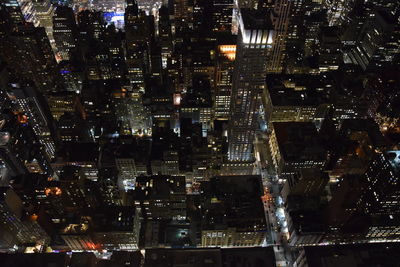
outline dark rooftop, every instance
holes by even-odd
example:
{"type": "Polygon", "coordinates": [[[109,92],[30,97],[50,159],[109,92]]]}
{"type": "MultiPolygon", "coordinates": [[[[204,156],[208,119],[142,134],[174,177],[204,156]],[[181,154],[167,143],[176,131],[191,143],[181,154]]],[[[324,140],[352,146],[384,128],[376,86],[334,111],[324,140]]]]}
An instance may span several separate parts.
{"type": "Polygon", "coordinates": [[[173,249],[148,249],[146,252],[146,258],[145,262],[144,267],[177,267],[181,266],[190,267],[222,267],[221,260],[221,254],[219,249],[183,249],[179,250],[173,249]]]}
{"type": "Polygon", "coordinates": [[[253,9],[241,8],[240,11],[242,17],[243,23],[244,28],[248,30],[254,30],[258,29],[263,30],[273,29],[272,23],[269,16],[266,11],[262,9],[258,10],[253,9]]]}
{"type": "Polygon", "coordinates": [[[239,229],[251,229],[254,231],[255,227],[262,232],[265,227],[265,218],[261,198],[263,191],[260,176],[222,176],[211,178],[209,182],[203,182],[201,186],[201,191],[204,198],[202,210],[203,214],[203,229],[224,229],[227,227],[235,227],[239,229]]]}
{"type": "Polygon", "coordinates": [[[398,255],[400,255],[400,243],[381,243],[379,244],[360,244],[352,245],[330,246],[325,246],[305,247],[304,249],[308,267],[318,267],[357,266],[398,266],[398,255]]]}
{"type": "Polygon", "coordinates": [[[273,106],[316,106],[320,104],[329,102],[329,95],[332,88],[333,81],[319,76],[311,75],[268,75],[266,81],[267,85],[267,89],[270,95],[273,106]]]}
{"type": "Polygon", "coordinates": [[[268,247],[243,248],[221,249],[222,257],[222,266],[227,267],[272,267],[276,266],[275,255],[274,251],[272,246],[268,247]]]}
{"type": "Polygon", "coordinates": [[[318,135],[316,128],[314,124],[310,122],[274,122],[273,125],[276,135],[280,151],[285,161],[298,161],[317,160],[317,161],[326,159],[326,151],[322,145],[321,141],[318,135]]]}

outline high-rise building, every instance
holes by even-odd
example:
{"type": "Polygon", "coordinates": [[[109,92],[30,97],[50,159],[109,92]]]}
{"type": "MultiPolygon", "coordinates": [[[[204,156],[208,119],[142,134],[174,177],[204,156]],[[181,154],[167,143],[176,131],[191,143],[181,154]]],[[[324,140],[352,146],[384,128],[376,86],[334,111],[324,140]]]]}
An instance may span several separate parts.
{"type": "Polygon", "coordinates": [[[50,160],[55,158],[56,150],[56,139],[55,126],[51,116],[49,116],[49,109],[43,95],[40,95],[35,88],[27,86],[23,86],[19,88],[14,88],[12,92],[15,98],[15,101],[18,106],[19,110],[24,113],[27,117],[29,122],[37,137],[39,141],[44,148],[47,155],[50,160]]]}
{"type": "Polygon", "coordinates": [[[173,33],[179,33],[188,28],[193,28],[193,1],[189,0],[169,0],[168,2],[169,8],[171,12],[173,17],[174,29],[173,33]]]}
{"type": "Polygon", "coordinates": [[[0,226],[0,231],[1,235],[0,240],[0,249],[10,250],[8,251],[17,250],[21,246],[23,250],[28,246],[32,246],[32,242],[36,246],[40,247],[41,246],[48,245],[50,241],[50,237],[46,233],[38,224],[35,219],[38,216],[23,216],[23,202],[15,192],[10,187],[0,187],[0,219],[2,223],[0,226]]]}
{"type": "Polygon", "coordinates": [[[239,33],[237,46],[233,79],[232,93],[228,139],[229,144],[228,159],[232,161],[253,161],[252,150],[255,132],[257,128],[257,113],[260,103],[260,95],[265,85],[266,72],[267,62],[269,58],[273,41],[273,28],[270,20],[268,16],[263,10],[259,11],[244,9],[239,11],[239,33]]]}
{"type": "Polygon", "coordinates": [[[290,14],[292,5],[292,1],[286,0],[280,0],[275,2],[273,11],[271,15],[274,28],[274,41],[272,45],[272,51],[270,60],[268,64],[267,69],[269,73],[281,73],[283,69],[283,62],[285,55],[287,37],[290,19],[290,14]]]}
{"type": "Polygon", "coordinates": [[[356,41],[356,45],[347,55],[352,63],[360,65],[365,70],[371,70],[383,67],[392,66],[393,62],[398,62],[398,58],[400,53],[400,47],[397,41],[400,35],[400,27],[396,21],[394,16],[390,15],[386,10],[376,10],[373,18],[368,19],[361,30],[356,41]]]}
{"type": "Polygon", "coordinates": [[[132,85],[144,93],[145,87],[144,81],[145,77],[147,64],[150,45],[150,39],[152,35],[151,30],[148,26],[145,13],[139,10],[137,3],[135,1],[126,8],[125,15],[126,43],[126,62],[128,70],[128,77],[132,85]]]}
{"type": "Polygon", "coordinates": [[[100,35],[104,29],[104,24],[105,24],[102,17],[102,13],[98,11],[83,10],[77,14],[77,20],[79,27],[79,29],[81,40],[79,41],[84,42],[88,42],[92,40],[93,39],[99,39],[100,35]]]}
{"type": "Polygon", "coordinates": [[[213,31],[222,32],[230,32],[231,30],[232,23],[233,9],[234,5],[233,0],[213,0],[213,31]]]}
{"type": "Polygon", "coordinates": [[[336,26],[340,25],[349,21],[349,17],[348,15],[352,10],[354,6],[355,2],[354,0],[328,0],[326,1],[325,2],[325,6],[327,10],[328,20],[330,26],[336,26]]]}
{"type": "Polygon", "coordinates": [[[229,115],[231,100],[231,91],[232,87],[233,73],[236,51],[236,41],[234,41],[233,35],[225,39],[225,38],[218,42],[217,55],[217,59],[215,75],[215,86],[213,98],[214,104],[215,117],[218,119],[229,119],[229,115]]]}
{"type": "Polygon", "coordinates": [[[398,215],[397,204],[399,197],[398,189],[400,184],[399,172],[400,170],[400,151],[389,151],[385,154],[380,154],[375,157],[365,174],[368,181],[369,190],[371,190],[366,197],[366,203],[368,203],[366,207],[369,214],[375,214],[393,216],[397,213],[398,215]]]}
{"type": "Polygon", "coordinates": [[[333,85],[333,81],[329,77],[318,75],[297,75],[269,74],[266,80],[266,87],[264,90],[262,99],[265,112],[265,118],[268,124],[275,122],[316,121],[323,119],[327,110],[329,101],[328,94],[333,85]]]}
{"type": "Polygon", "coordinates": [[[323,27],[320,33],[318,53],[318,63],[320,72],[331,71],[337,70],[342,63],[343,59],[342,46],[339,33],[339,27],[323,27]]]}
{"type": "Polygon", "coordinates": [[[171,23],[169,17],[168,9],[166,6],[162,6],[159,10],[159,17],[158,32],[159,40],[161,48],[161,54],[162,68],[165,69],[167,68],[168,61],[170,61],[172,56],[173,44],[172,40],[171,23]]]}
{"type": "Polygon", "coordinates": [[[18,30],[11,33],[0,43],[1,48],[0,53],[3,56],[4,60],[15,73],[20,74],[23,78],[28,79],[34,82],[36,87],[41,93],[46,94],[55,89],[57,82],[56,78],[58,74],[56,61],[44,28],[40,27],[35,27],[31,24],[24,24],[17,27],[18,30]]]}
{"type": "Polygon", "coordinates": [[[1,6],[2,15],[1,19],[2,21],[2,25],[3,23],[6,25],[4,30],[6,31],[15,30],[17,25],[24,23],[24,18],[22,14],[21,8],[19,4],[18,0],[5,0],[7,1],[1,3],[0,8],[1,6]]]}
{"type": "Polygon", "coordinates": [[[68,7],[64,6],[58,6],[54,12],[53,21],[53,34],[58,52],[57,54],[60,59],[65,60],[69,60],[72,54],[77,47],[78,37],[78,32],[74,13],[72,9],[68,7]]]}
{"type": "Polygon", "coordinates": [[[25,174],[29,172],[34,173],[40,173],[52,177],[53,171],[50,165],[49,157],[45,154],[44,147],[39,142],[32,127],[35,126],[28,123],[28,117],[21,113],[17,113],[17,115],[8,113],[2,114],[1,136],[0,151],[0,158],[6,168],[7,173],[3,180],[13,176],[25,174]]]}
{"type": "Polygon", "coordinates": [[[211,31],[213,27],[213,21],[208,18],[213,15],[212,10],[213,6],[211,1],[203,0],[193,0],[193,30],[196,32],[207,33],[211,31]]]}
{"type": "Polygon", "coordinates": [[[55,43],[53,35],[53,17],[55,10],[55,8],[52,3],[48,0],[35,0],[37,1],[33,1],[33,6],[36,12],[35,13],[39,23],[39,26],[44,27],[49,40],[52,47],[55,52],[55,43]]]}

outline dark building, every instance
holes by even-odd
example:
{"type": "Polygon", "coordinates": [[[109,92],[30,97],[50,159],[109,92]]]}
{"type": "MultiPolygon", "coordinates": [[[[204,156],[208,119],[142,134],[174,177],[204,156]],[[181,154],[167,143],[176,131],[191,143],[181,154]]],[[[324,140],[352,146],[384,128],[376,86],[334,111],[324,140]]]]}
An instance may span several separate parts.
{"type": "Polygon", "coordinates": [[[201,186],[201,194],[203,198],[198,209],[201,215],[201,245],[204,247],[229,247],[233,246],[237,247],[256,246],[260,246],[266,237],[266,223],[261,200],[262,190],[260,176],[221,176],[211,178],[209,182],[203,182],[201,186]]]}
{"type": "Polygon", "coordinates": [[[303,168],[311,168],[324,169],[327,159],[327,152],[315,127],[311,122],[275,122],[273,126],[271,137],[269,143],[272,154],[272,160],[279,174],[284,175],[290,174],[303,168]]]}
{"type": "Polygon", "coordinates": [[[304,247],[301,251],[295,262],[296,266],[303,267],[315,267],[319,266],[324,267],[331,267],[340,265],[345,266],[360,266],[373,265],[394,266],[396,265],[392,263],[396,260],[393,257],[399,253],[399,247],[398,243],[382,243],[378,244],[359,244],[339,246],[304,247]]]}
{"type": "Polygon", "coordinates": [[[78,46],[78,31],[77,27],[74,13],[72,9],[68,7],[64,6],[58,6],[53,16],[53,33],[56,45],[58,52],[58,57],[63,60],[69,60],[73,51],[74,53],[78,46]]]}
{"type": "Polygon", "coordinates": [[[1,42],[1,50],[0,54],[10,69],[11,69],[17,74],[18,82],[25,80],[33,81],[36,87],[42,94],[46,94],[54,90],[58,83],[57,79],[58,75],[57,66],[52,49],[44,28],[40,27],[35,27],[31,24],[27,23],[18,26],[16,30],[7,35],[1,42]]]}
{"type": "Polygon", "coordinates": [[[399,26],[394,17],[385,10],[376,10],[373,18],[367,20],[360,32],[359,32],[356,40],[356,47],[347,54],[352,63],[360,65],[365,70],[375,70],[379,68],[391,66],[391,64],[399,62],[399,45],[395,40],[399,39],[400,30],[399,26]]]}
{"type": "Polygon", "coordinates": [[[254,248],[238,248],[222,249],[218,248],[190,249],[179,250],[177,249],[150,249],[146,250],[145,267],[171,266],[170,267],[180,266],[184,264],[189,267],[205,266],[206,267],[239,266],[238,267],[249,265],[264,267],[271,267],[276,266],[274,253],[271,247],[263,248],[258,247],[254,248]]]}

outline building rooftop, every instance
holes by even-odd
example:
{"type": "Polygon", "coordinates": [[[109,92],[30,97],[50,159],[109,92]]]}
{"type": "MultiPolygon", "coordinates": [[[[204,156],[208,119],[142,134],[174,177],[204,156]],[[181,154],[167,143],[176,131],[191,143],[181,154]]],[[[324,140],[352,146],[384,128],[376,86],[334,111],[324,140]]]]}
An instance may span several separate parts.
{"type": "Polygon", "coordinates": [[[273,125],[281,154],[285,162],[302,161],[321,161],[326,160],[327,153],[322,144],[315,126],[312,122],[274,122],[273,125]]]}
{"type": "Polygon", "coordinates": [[[203,230],[210,229],[225,229],[228,227],[236,227],[238,231],[245,230],[250,230],[264,231],[266,226],[265,218],[261,198],[263,191],[260,176],[221,176],[212,178],[207,182],[203,182],[201,186],[201,193],[204,199],[202,203],[201,211],[203,215],[202,220],[203,230]]]}
{"type": "Polygon", "coordinates": [[[239,23],[243,44],[271,45],[273,42],[273,30],[274,28],[271,21],[271,17],[269,16],[267,11],[263,9],[258,10],[248,9],[240,9],[239,16],[239,23]]]}
{"type": "Polygon", "coordinates": [[[255,30],[259,29],[264,30],[268,30],[273,29],[273,26],[270,17],[266,11],[262,9],[258,10],[252,9],[243,8],[241,9],[240,10],[241,17],[243,24],[244,28],[248,30],[255,30]]]}
{"type": "Polygon", "coordinates": [[[263,247],[243,248],[221,249],[222,258],[222,262],[223,266],[229,266],[242,267],[246,266],[269,267],[276,267],[275,254],[272,246],[268,247],[263,247]]]}
{"type": "Polygon", "coordinates": [[[310,75],[284,75],[281,74],[277,75],[267,75],[266,81],[268,93],[269,93],[273,106],[317,106],[320,104],[329,102],[329,96],[330,92],[333,88],[333,81],[322,76],[310,75]]]}
{"type": "Polygon", "coordinates": [[[220,249],[183,249],[179,250],[173,249],[148,249],[146,252],[146,258],[145,262],[144,267],[176,267],[180,266],[191,267],[222,267],[221,260],[221,254],[220,249]]]}
{"type": "Polygon", "coordinates": [[[346,119],[348,120],[344,120],[341,126],[340,130],[342,134],[345,134],[350,135],[350,133],[357,132],[366,132],[374,147],[379,148],[386,147],[387,143],[379,128],[379,127],[373,119],[346,119]]]}
{"type": "Polygon", "coordinates": [[[184,176],[164,176],[158,175],[149,177],[145,176],[137,177],[135,190],[131,191],[130,193],[135,200],[154,199],[168,199],[173,194],[185,194],[186,190],[185,185],[185,180],[184,176]]]}
{"type": "Polygon", "coordinates": [[[95,231],[100,232],[125,231],[132,232],[134,227],[134,217],[137,216],[135,208],[126,206],[120,206],[116,207],[102,207],[92,211],[92,217],[93,227],[95,231]]]}
{"type": "Polygon", "coordinates": [[[360,244],[352,245],[330,246],[322,246],[304,247],[305,256],[307,261],[307,266],[314,267],[325,267],[348,266],[396,266],[397,256],[400,255],[400,247],[399,243],[381,243],[379,244],[360,244]]]}
{"type": "Polygon", "coordinates": [[[144,267],[176,267],[180,266],[191,267],[220,267],[224,266],[235,267],[255,266],[260,267],[275,267],[276,265],[274,252],[272,247],[267,247],[263,248],[257,247],[252,248],[237,248],[225,249],[215,248],[209,249],[205,248],[189,249],[146,249],[146,257],[144,267]]]}
{"type": "Polygon", "coordinates": [[[37,267],[51,267],[66,266],[68,256],[64,253],[31,253],[33,254],[28,253],[10,254],[0,253],[0,261],[2,267],[20,267],[24,266],[37,267]]]}

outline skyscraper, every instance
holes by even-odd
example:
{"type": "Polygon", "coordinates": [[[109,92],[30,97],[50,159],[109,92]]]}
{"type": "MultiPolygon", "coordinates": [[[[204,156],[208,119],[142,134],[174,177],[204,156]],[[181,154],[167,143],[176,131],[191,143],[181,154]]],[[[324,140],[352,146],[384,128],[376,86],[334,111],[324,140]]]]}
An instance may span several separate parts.
{"type": "Polygon", "coordinates": [[[213,0],[213,31],[224,32],[229,32],[231,29],[233,10],[233,0],[213,0]]]}
{"type": "Polygon", "coordinates": [[[326,1],[325,2],[325,6],[328,12],[327,12],[329,24],[331,26],[335,26],[340,25],[343,23],[348,22],[349,18],[348,15],[351,11],[356,1],[352,0],[348,1],[336,0],[328,0],[326,1]]]}
{"type": "Polygon", "coordinates": [[[36,16],[39,22],[40,26],[45,28],[46,32],[53,49],[55,49],[55,43],[53,35],[53,23],[52,18],[54,14],[55,10],[55,8],[52,3],[48,0],[42,0],[40,1],[34,1],[33,4],[34,7],[36,12],[36,16]]]}
{"type": "Polygon", "coordinates": [[[53,159],[55,156],[56,149],[54,125],[53,125],[51,116],[49,116],[48,108],[43,96],[38,93],[36,88],[32,87],[27,86],[23,86],[19,88],[14,88],[12,92],[16,103],[19,109],[26,114],[33,130],[36,135],[39,142],[43,147],[46,154],[49,159],[53,159]]]}
{"type": "Polygon", "coordinates": [[[286,0],[280,0],[276,1],[272,15],[272,20],[274,28],[274,40],[271,58],[268,64],[267,68],[268,72],[273,73],[278,73],[282,72],[283,67],[284,53],[287,39],[291,6],[292,1],[286,0]]]}
{"type": "Polygon", "coordinates": [[[267,61],[271,51],[271,46],[273,42],[273,32],[271,22],[265,11],[260,11],[245,9],[239,10],[239,32],[236,55],[232,91],[229,129],[228,138],[229,143],[228,158],[231,161],[252,161],[253,157],[252,152],[252,147],[255,133],[257,126],[257,112],[260,102],[260,95],[265,85],[267,61]]]}
{"type": "Polygon", "coordinates": [[[146,22],[146,16],[143,12],[139,11],[136,1],[132,1],[128,6],[125,13],[126,44],[126,62],[128,70],[128,77],[132,85],[133,86],[138,88],[142,91],[144,91],[144,79],[146,62],[148,51],[148,47],[150,40],[150,31],[146,22]]]}
{"type": "Polygon", "coordinates": [[[3,32],[3,28],[6,31],[15,30],[17,25],[23,23],[24,21],[24,17],[23,17],[21,9],[17,0],[8,0],[4,1],[1,1],[0,5],[1,17],[0,22],[1,29],[0,33],[3,32]]]}
{"type": "Polygon", "coordinates": [[[231,36],[225,40],[221,40],[218,45],[217,56],[217,60],[215,78],[215,90],[213,98],[214,101],[215,117],[219,119],[228,119],[229,117],[232,82],[234,65],[236,50],[236,39],[233,34],[231,39],[231,36]]]}
{"type": "Polygon", "coordinates": [[[356,47],[351,50],[347,55],[352,63],[360,65],[365,70],[371,70],[379,68],[392,66],[393,63],[400,54],[398,40],[400,32],[400,28],[394,17],[386,10],[376,10],[374,14],[374,18],[367,20],[358,35],[358,39],[356,39],[356,47]]]}
{"type": "Polygon", "coordinates": [[[77,44],[78,32],[77,28],[74,14],[72,9],[68,7],[62,6],[58,6],[53,17],[53,33],[57,49],[58,49],[58,55],[61,59],[66,60],[70,59],[71,53],[76,48],[77,44]]]}
{"type": "Polygon", "coordinates": [[[57,76],[57,67],[51,47],[44,28],[39,27],[35,27],[31,24],[27,23],[27,24],[18,26],[15,31],[10,34],[0,42],[0,53],[4,60],[13,71],[20,73],[22,77],[33,81],[40,92],[45,94],[53,90],[54,90],[57,76]]]}

